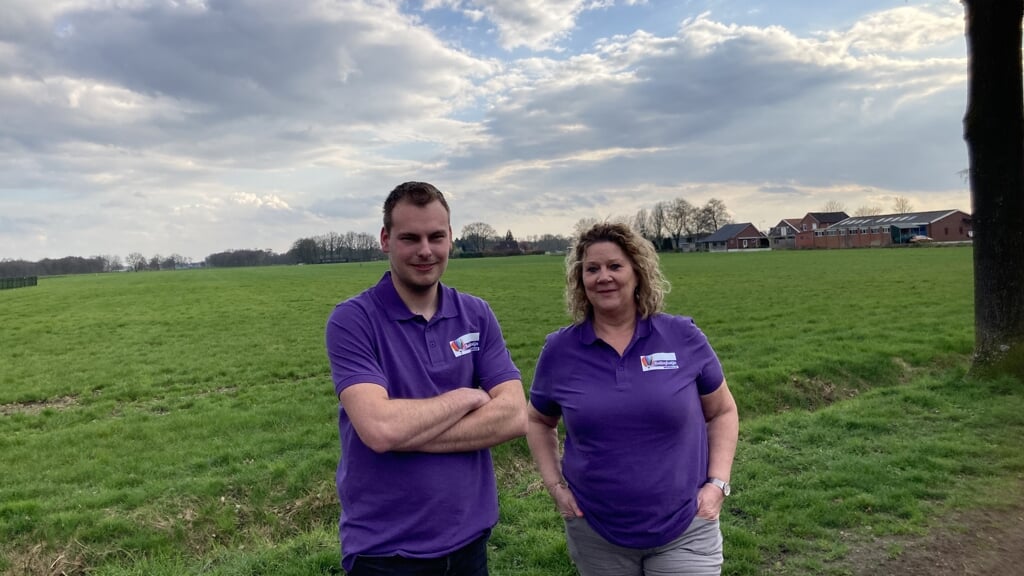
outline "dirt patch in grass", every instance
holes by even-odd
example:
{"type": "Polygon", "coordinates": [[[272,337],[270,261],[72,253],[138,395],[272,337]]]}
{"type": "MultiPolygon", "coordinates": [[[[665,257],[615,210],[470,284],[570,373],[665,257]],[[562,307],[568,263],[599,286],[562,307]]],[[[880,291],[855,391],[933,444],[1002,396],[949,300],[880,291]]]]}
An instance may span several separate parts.
{"type": "Polygon", "coordinates": [[[796,407],[812,411],[829,406],[837,402],[850,399],[859,395],[860,391],[855,386],[817,377],[795,376],[790,377],[788,384],[792,390],[796,391],[794,405],[783,404],[778,407],[777,412],[781,413],[789,411],[796,407]]]}
{"type": "Polygon", "coordinates": [[[321,482],[312,490],[308,492],[303,496],[284,505],[274,508],[274,515],[281,519],[286,530],[297,532],[327,518],[333,521],[336,517],[339,509],[338,500],[335,484],[331,482],[321,482]]]}
{"type": "Polygon", "coordinates": [[[0,416],[6,416],[16,414],[24,414],[33,415],[38,414],[47,409],[61,410],[78,404],[77,398],[70,396],[65,396],[57,398],[43,401],[19,402],[0,405],[0,416]]]}
{"type": "Polygon", "coordinates": [[[88,567],[82,547],[77,545],[70,546],[63,550],[57,551],[49,549],[41,545],[36,545],[25,551],[7,555],[8,567],[3,573],[7,576],[83,576],[89,573],[88,567]]]}
{"type": "Polygon", "coordinates": [[[1010,496],[1015,502],[1011,507],[996,509],[976,509],[955,514],[942,523],[943,526],[920,538],[881,538],[847,556],[844,562],[855,576],[977,576],[995,574],[1024,574],[1024,491],[1010,496]]]}

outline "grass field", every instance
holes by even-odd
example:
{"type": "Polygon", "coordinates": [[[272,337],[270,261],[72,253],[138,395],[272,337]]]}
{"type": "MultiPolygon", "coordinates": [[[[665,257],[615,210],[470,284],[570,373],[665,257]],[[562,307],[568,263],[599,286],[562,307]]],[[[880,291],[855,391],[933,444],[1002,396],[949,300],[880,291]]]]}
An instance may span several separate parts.
{"type": "MultiPolygon", "coordinates": [[[[337,506],[332,479],[338,455],[335,400],[323,346],[323,325],[334,304],[376,282],[387,263],[374,263],[43,278],[37,287],[0,291],[0,573],[18,575],[308,575],[338,573],[337,506]]],[[[1024,387],[1019,381],[965,381],[973,337],[971,249],[912,249],[664,255],[661,263],[674,288],[667,300],[669,312],[694,316],[720,355],[741,412],[741,438],[724,523],[727,575],[849,574],[848,552],[892,535],[921,534],[951,510],[995,504],[995,493],[1024,486],[1024,387]]],[[[562,297],[562,262],[558,257],[452,260],[445,282],[490,300],[528,387],[544,335],[567,322],[562,297]]],[[[495,448],[503,515],[491,541],[492,574],[571,575],[560,522],[532,467],[524,439],[495,448]]]]}

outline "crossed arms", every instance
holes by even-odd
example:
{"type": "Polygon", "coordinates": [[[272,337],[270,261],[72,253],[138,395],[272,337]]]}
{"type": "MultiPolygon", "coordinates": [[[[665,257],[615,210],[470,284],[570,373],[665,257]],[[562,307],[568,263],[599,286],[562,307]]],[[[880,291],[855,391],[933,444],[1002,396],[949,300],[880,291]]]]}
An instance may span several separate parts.
{"type": "Polygon", "coordinates": [[[525,397],[521,380],[515,379],[498,384],[488,392],[475,388],[458,388],[432,398],[422,399],[391,399],[386,389],[376,384],[362,383],[349,386],[339,394],[339,399],[360,439],[372,450],[379,453],[390,451],[416,451],[437,453],[471,451],[490,447],[526,434],[527,422],[525,397]]]}

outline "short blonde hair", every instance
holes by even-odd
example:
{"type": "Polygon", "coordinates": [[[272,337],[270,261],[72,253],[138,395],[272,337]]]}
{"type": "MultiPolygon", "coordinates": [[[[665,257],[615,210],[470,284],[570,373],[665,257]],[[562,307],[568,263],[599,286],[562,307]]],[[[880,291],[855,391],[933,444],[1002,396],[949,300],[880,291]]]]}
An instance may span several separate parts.
{"type": "Polygon", "coordinates": [[[601,222],[580,233],[566,255],[566,284],[565,295],[568,312],[576,325],[593,316],[593,307],[586,296],[583,280],[583,262],[587,249],[594,244],[602,242],[611,242],[617,245],[625,254],[632,265],[637,278],[636,299],[637,309],[643,319],[663,311],[665,293],[669,293],[670,285],[661,272],[658,255],[652,243],[625,224],[619,223],[601,222]]]}

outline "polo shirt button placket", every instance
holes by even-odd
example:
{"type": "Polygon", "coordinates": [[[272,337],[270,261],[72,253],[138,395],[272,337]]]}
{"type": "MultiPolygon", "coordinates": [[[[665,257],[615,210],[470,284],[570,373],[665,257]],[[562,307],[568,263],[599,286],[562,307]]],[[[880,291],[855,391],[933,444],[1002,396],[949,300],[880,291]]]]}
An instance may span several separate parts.
{"type": "Polygon", "coordinates": [[[428,354],[432,364],[444,361],[440,354],[440,349],[437,344],[436,338],[434,333],[428,325],[424,331],[428,349],[428,354]]]}
{"type": "Polygon", "coordinates": [[[616,389],[624,389],[626,386],[626,374],[624,362],[623,360],[620,360],[617,366],[616,375],[616,389]]]}

